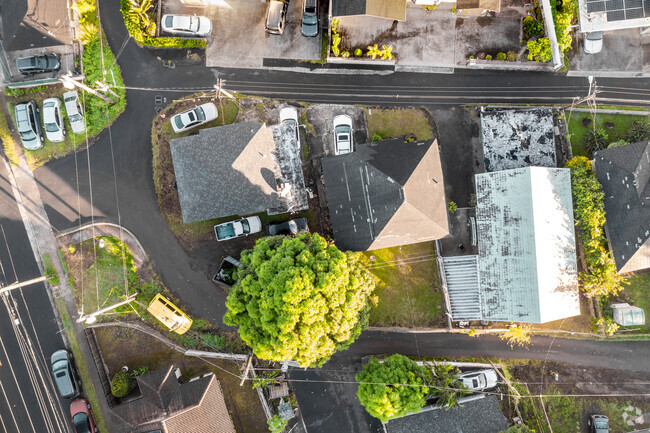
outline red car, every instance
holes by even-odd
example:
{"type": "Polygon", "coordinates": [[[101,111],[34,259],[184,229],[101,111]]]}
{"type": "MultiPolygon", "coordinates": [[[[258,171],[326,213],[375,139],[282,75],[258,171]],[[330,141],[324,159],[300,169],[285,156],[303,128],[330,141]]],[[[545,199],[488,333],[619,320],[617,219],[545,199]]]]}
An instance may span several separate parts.
{"type": "Polygon", "coordinates": [[[71,403],[70,408],[74,430],[77,433],[91,433],[99,431],[95,426],[90,409],[90,404],[84,398],[78,398],[71,403]]]}

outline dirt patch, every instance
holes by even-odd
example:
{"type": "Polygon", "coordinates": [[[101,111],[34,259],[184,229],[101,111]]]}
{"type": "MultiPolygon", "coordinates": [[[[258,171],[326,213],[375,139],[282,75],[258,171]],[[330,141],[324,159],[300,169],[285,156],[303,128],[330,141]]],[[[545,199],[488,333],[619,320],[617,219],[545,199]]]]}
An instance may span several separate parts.
{"type": "Polygon", "coordinates": [[[146,367],[151,371],[173,364],[181,369],[182,377],[186,380],[197,375],[212,371],[220,382],[226,403],[237,432],[263,432],[268,430],[265,417],[257,394],[247,382],[243,387],[239,386],[240,365],[236,362],[212,359],[207,362],[198,358],[185,356],[156,339],[133,329],[118,327],[108,327],[104,328],[95,328],[98,343],[105,363],[111,376],[125,364],[131,369],[146,367]]]}

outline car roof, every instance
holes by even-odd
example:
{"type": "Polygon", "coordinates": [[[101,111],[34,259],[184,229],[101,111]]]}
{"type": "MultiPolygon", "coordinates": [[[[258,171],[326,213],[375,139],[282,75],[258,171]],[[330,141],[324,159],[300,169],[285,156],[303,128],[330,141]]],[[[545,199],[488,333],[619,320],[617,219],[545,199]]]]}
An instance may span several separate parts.
{"type": "Polygon", "coordinates": [[[284,6],[284,2],[279,0],[272,0],[269,6],[269,10],[267,22],[268,24],[279,25],[280,21],[281,12],[284,6]]]}

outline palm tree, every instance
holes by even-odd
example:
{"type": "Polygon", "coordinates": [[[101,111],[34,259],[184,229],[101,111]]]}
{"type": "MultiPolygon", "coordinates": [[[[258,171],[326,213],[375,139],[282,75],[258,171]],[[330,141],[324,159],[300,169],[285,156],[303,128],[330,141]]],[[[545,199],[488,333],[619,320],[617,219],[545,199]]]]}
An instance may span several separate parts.
{"type": "Polygon", "coordinates": [[[152,6],[153,0],[129,0],[132,6],[130,10],[131,14],[138,17],[141,23],[143,28],[148,28],[151,24],[151,19],[148,14],[149,8],[150,10],[152,6]]]}
{"type": "Polygon", "coordinates": [[[454,406],[460,406],[459,399],[470,393],[458,380],[458,376],[459,372],[457,368],[449,364],[437,364],[431,369],[432,377],[431,384],[432,392],[430,396],[437,399],[436,404],[438,407],[442,407],[447,410],[454,406]]]}

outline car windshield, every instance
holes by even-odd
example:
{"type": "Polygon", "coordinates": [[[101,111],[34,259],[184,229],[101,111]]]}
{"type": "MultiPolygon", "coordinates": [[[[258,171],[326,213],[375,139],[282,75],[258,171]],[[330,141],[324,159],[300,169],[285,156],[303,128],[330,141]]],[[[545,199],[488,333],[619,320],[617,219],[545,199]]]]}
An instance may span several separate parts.
{"type": "Polygon", "coordinates": [[[45,123],[45,128],[47,132],[58,132],[60,129],[58,125],[57,124],[53,122],[54,123],[45,123]]]}
{"type": "Polygon", "coordinates": [[[79,413],[73,416],[73,423],[75,427],[76,433],[90,433],[90,427],[89,420],[88,416],[84,413],[79,413]]]}
{"type": "Polygon", "coordinates": [[[69,116],[69,120],[72,122],[76,122],[81,120],[82,118],[83,117],[79,114],[74,114],[69,116]]]}
{"type": "Polygon", "coordinates": [[[183,128],[184,126],[183,122],[181,118],[181,116],[176,116],[174,119],[175,125],[176,123],[177,128],[183,128]]]}
{"type": "Polygon", "coordinates": [[[45,69],[48,65],[47,58],[44,56],[39,56],[37,59],[38,64],[39,68],[45,69]]]}
{"type": "Polygon", "coordinates": [[[243,220],[241,221],[243,233],[249,233],[250,231],[250,227],[247,220],[243,220]]]}
{"type": "Polygon", "coordinates": [[[595,421],[595,427],[598,429],[607,429],[608,427],[608,422],[606,421],[595,421]]]}
{"type": "Polygon", "coordinates": [[[167,28],[171,28],[173,25],[173,16],[167,16],[165,19],[165,25],[167,28]]]}
{"type": "Polygon", "coordinates": [[[204,121],[206,118],[204,111],[201,107],[197,107],[194,111],[196,113],[196,117],[197,117],[199,121],[204,121]]]}

